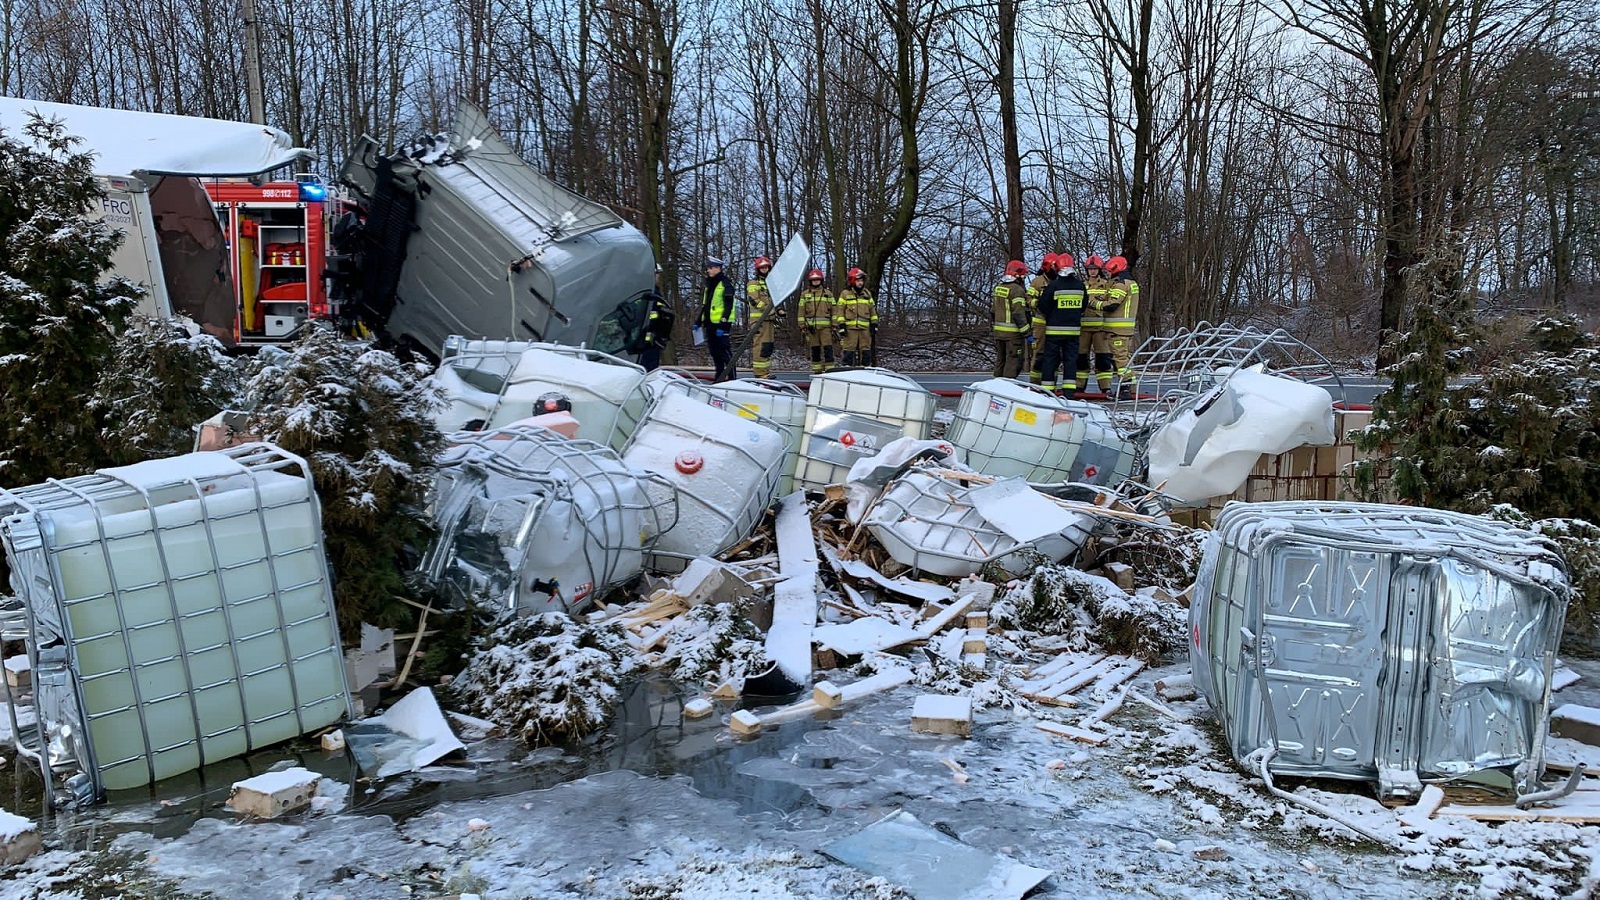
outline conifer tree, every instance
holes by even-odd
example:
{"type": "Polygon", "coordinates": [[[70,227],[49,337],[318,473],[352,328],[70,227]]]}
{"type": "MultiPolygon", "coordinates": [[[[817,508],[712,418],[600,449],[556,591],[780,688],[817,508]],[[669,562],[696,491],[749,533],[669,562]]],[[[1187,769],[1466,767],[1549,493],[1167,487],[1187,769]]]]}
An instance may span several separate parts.
{"type": "Polygon", "coordinates": [[[334,578],[336,602],[343,634],[352,639],[363,620],[379,625],[402,625],[411,620],[409,608],[395,598],[405,593],[409,553],[422,547],[429,530],[423,504],[434,457],[443,441],[431,418],[440,398],[422,383],[428,367],[402,363],[389,353],[346,340],[326,329],[315,327],[286,351],[262,350],[253,366],[246,393],[255,404],[251,424],[263,438],[308,459],[322,508],[324,538],[334,578]]]}
{"type": "Polygon", "coordinates": [[[102,435],[116,463],[123,464],[184,453],[193,446],[193,426],[236,404],[242,387],[241,361],[228,356],[219,340],[207,334],[192,335],[178,321],[135,317],[130,326],[117,337],[110,363],[101,376],[90,405],[103,419],[102,435]]]}
{"type": "Polygon", "coordinates": [[[139,289],[124,278],[101,280],[122,237],[103,221],[89,222],[84,215],[105,196],[93,174],[92,160],[60,124],[34,116],[19,136],[0,132],[0,484],[20,486],[45,479],[80,474],[110,462],[93,409],[86,403],[110,354],[114,334],[133,310],[139,289]]]}

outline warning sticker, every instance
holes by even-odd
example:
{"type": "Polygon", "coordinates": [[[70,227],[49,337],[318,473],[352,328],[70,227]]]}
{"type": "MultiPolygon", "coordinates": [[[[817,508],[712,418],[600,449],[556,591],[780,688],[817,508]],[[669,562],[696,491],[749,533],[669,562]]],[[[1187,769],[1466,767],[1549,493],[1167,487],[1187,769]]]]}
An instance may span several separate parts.
{"type": "Polygon", "coordinates": [[[1013,411],[1013,419],[1025,425],[1033,425],[1037,423],[1038,415],[1035,411],[1019,407],[1013,411]]]}
{"type": "Polygon", "coordinates": [[[756,419],[759,413],[759,408],[745,405],[739,404],[736,410],[737,415],[744,418],[752,420],[756,419]]]}
{"type": "Polygon", "coordinates": [[[1071,422],[1074,418],[1075,414],[1071,412],[1061,411],[1055,411],[1052,417],[1052,424],[1061,424],[1071,422]]]}
{"type": "Polygon", "coordinates": [[[1003,412],[1009,405],[1006,401],[996,398],[991,398],[987,401],[990,412],[1003,412]]]}

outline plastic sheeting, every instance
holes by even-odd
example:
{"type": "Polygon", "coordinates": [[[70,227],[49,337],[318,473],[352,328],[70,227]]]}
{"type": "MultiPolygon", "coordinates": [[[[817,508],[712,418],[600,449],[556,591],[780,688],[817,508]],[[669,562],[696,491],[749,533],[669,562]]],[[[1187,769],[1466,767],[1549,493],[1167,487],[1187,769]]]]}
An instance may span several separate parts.
{"type": "Polygon", "coordinates": [[[1331,395],[1321,387],[1260,372],[1259,367],[1234,371],[1223,383],[1198,397],[1190,408],[1177,413],[1152,435],[1148,448],[1149,482],[1169,496],[1188,503],[1203,503],[1212,497],[1229,495],[1241,487],[1262,454],[1279,454],[1301,446],[1327,446],[1335,442],[1331,395]]]}

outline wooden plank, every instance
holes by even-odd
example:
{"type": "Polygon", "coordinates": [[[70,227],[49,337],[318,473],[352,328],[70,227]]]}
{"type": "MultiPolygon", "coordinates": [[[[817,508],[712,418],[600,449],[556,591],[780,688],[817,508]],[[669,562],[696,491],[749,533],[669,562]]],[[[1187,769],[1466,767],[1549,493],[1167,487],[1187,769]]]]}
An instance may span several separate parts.
{"type": "Polygon", "coordinates": [[[1128,664],[1106,674],[1096,681],[1090,692],[1092,696],[1102,696],[1107,694],[1135,675],[1144,668],[1144,662],[1135,660],[1128,664]]]}
{"type": "Polygon", "coordinates": [[[1047,678],[1023,683],[1022,687],[1025,691],[1050,696],[1066,692],[1057,690],[1057,688],[1085,671],[1106,661],[1110,658],[1103,654],[1092,654],[1075,659],[1072,663],[1047,678]]]}
{"type": "Polygon", "coordinates": [[[1052,735],[1097,745],[1103,743],[1109,739],[1108,735],[1086,730],[1063,724],[1051,722],[1038,722],[1035,727],[1052,735]]]}
{"type": "Polygon", "coordinates": [[[1124,660],[1120,657],[1109,656],[1094,665],[1062,681],[1052,692],[1059,693],[1073,693],[1105,674],[1124,660]]]}
{"type": "Polygon", "coordinates": [[[1437,785],[1430,784],[1424,787],[1423,791],[1415,805],[1400,810],[1398,818],[1401,824],[1410,827],[1421,827],[1422,823],[1432,818],[1443,803],[1445,795],[1443,790],[1437,785]]]}
{"type": "Polygon", "coordinates": [[[1078,722],[1081,727],[1090,728],[1103,722],[1122,707],[1129,691],[1128,687],[1124,689],[1106,700],[1093,712],[1078,722]]]}
{"type": "Polygon", "coordinates": [[[1561,667],[1556,669],[1553,675],[1551,687],[1552,691],[1559,691],[1581,680],[1581,676],[1576,672],[1566,667],[1561,667]]]}
{"type": "Polygon", "coordinates": [[[1475,806],[1454,804],[1440,808],[1437,812],[1437,816],[1470,818],[1481,821],[1536,821],[1582,823],[1600,823],[1600,800],[1592,800],[1582,804],[1565,805],[1519,809],[1514,806],[1475,806]]]}
{"type": "Polygon", "coordinates": [[[930,638],[965,613],[976,602],[973,596],[968,595],[958,598],[953,603],[917,629],[918,635],[924,639],[930,638]]]}
{"type": "Polygon", "coordinates": [[[817,621],[818,605],[816,591],[819,557],[803,490],[782,498],[775,524],[780,571],[787,578],[773,587],[773,622],[768,631],[765,647],[768,656],[778,665],[785,677],[797,685],[810,683],[812,667],[812,633],[817,621]]]}

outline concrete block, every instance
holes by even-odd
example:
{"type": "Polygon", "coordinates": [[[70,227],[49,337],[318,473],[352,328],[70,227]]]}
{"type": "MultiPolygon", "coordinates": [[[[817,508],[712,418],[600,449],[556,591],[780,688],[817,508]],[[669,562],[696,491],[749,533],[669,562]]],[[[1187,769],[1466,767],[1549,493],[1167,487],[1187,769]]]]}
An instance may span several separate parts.
{"type": "Polygon", "coordinates": [[[921,733],[954,735],[970,737],[973,715],[971,698],[941,695],[922,695],[916,699],[913,710],[912,731],[921,733]]]}
{"type": "Polygon", "coordinates": [[[976,629],[987,630],[989,623],[989,612],[986,610],[979,610],[975,611],[969,611],[966,616],[966,623],[969,630],[976,629]]]}
{"type": "Polygon", "coordinates": [[[323,777],[299,766],[282,771],[271,772],[235,783],[227,803],[228,807],[236,812],[268,819],[308,806],[323,777]]]}
{"type": "Polygon", "coordinates": [[[1107,578],[1123,590],[1131,592],[1136,589],[1135,574],[1131,566],[1124,563],[1114,563],[1108,563],[1103,567],[1107,578]]]}
{"type": "Polygon", "coordinates": [[[710,700],[703,698],[697,698],[686,703],[683,708],[686,716],[692,719],[696,719],[705,717],[711,714],[714,708],[713,704],[710,700]]]}
{"type": "Polygon", "coordinates": [[[970,654],[976,654],[987,653],[987,630],[980,628],[968,628],[963,644],[963,653],[970,654]]]}
{"type": "Polygon", "coordinates": [[[0,868],[18,865],[41,850],[41,840],[34,822],[0,809],[0,868]]]}
{"type": "Polygon", "coordinates": [[[1549,730],[1552,735],[1564,737],[1595,746],[1600,746],[1600,709],[1574,704],[1564,704],[1551,712],[1549,730]]]}
{"type": "Polygon", "coordinates": [[[346,742],[342,730],[335,730],[322,735],[320,742],[323,751],[337,752],[345,750],[346,746],[346,742]]]}
{"type": "Polygon", "coordinates": [[[762,729],[761,718],[747,710],[741,710],[734,713],[730,718],[730,728],[734,734],[744,736],[759,734],[762,729]]]}

